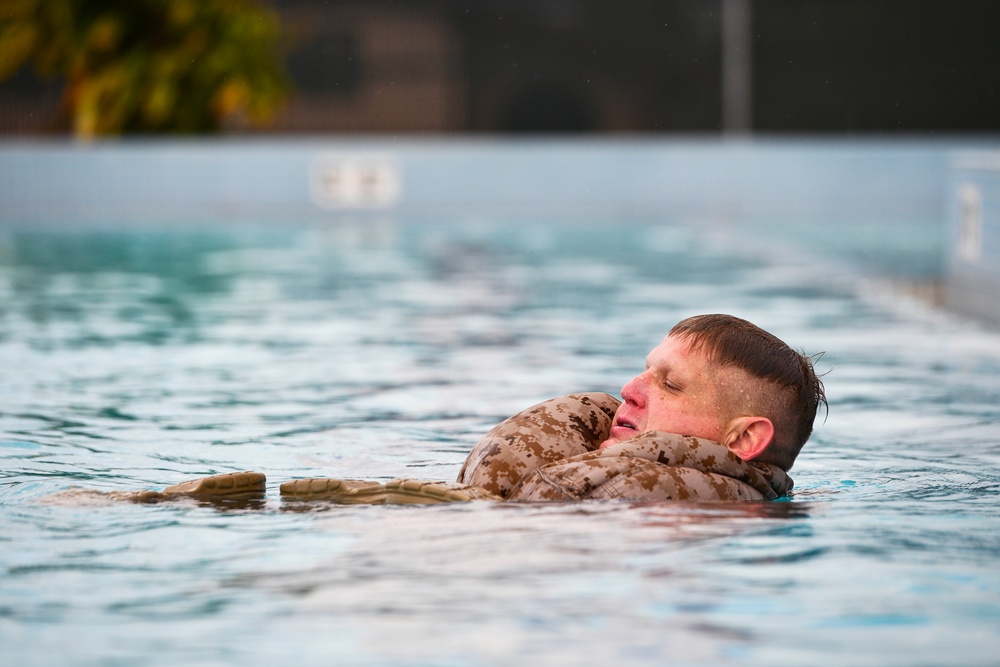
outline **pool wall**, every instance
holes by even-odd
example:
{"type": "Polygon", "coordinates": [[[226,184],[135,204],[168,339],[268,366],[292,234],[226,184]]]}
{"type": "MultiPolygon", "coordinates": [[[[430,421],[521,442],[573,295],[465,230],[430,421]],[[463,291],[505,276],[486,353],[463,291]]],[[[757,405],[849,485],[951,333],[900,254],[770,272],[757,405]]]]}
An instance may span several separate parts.
{"type": "Polygon", "coordinates": [[[280,224],[390,215],[406,221],[445,216],[475,219],[533,215],[570,222],[660,219],[714,226],[724,232],[767,244],[770,238],[814,248],[862,263],[867,271],[947,283],[948,302],[961,312],[1000,322],[1000,243],[993,241],[997,234],[997,154],[1000,137],[947,140],[677,139],[634,137],[625,139],[498,139],[286,138],[155,141],[125,140],[82,144],[64,141],[0,141],[0,226],[193,224],[209,221],[249,221],[280,224]],[[975,264],[958,256],[959,189],[977,182],[984,211],[981,246],[975,264]]]}

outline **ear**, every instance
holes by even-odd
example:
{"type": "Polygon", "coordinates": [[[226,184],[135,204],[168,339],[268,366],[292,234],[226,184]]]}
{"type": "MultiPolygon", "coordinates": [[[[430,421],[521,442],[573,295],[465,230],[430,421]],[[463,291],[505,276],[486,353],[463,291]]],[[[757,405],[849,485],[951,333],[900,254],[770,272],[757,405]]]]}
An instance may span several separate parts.
{"type": "Polygon", "coordinates": [[[761,455],[772,441],[774,434],[774,428],[772,422],[764,417],[750,416],[735,418],[730,422],[724,445],[745,461],[749,461],[761,455]]]}

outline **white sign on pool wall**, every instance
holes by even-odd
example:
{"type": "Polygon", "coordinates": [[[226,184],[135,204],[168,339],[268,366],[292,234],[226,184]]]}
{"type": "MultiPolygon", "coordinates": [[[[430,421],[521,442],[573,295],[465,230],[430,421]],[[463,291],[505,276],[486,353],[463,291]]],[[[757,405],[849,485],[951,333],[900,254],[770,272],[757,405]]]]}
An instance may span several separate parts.
{"type": "Polygon", "coordinates": [[[394,207],[399,200],[402,188],[400,171],[397,163],[391,156],[384,154],[362,153],[353,154],[341,153],[322,153],[313,159],[310,166],[309,181],[310,197],[316,206],[327,209],[384,209],[394,207]]]}
{"type": "Polygon", "coordinates": [[[945,280],[947,305],[953,310],[1000,325],[1000,151],[984,151],[972,153],[962,153],[953,158],[950,182],[949,228],[949,260],[945,280]]]}
{"type": "Polygon", "coordinates": [[[975,262],[979,260],[982,254],[983,199],[980,188],[975,183],[965,183],[960,186],[958,193],[958,205],[959,203],[957,250],[961,258],[969,262],[975,262]]]}

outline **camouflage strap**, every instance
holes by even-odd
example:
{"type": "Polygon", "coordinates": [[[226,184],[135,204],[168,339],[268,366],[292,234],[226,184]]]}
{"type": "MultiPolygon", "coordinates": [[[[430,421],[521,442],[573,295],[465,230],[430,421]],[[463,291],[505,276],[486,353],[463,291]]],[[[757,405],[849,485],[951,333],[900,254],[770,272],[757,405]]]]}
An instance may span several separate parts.
{"type": "Polygon", "coordinates": [[[602,450],[585,453],[540,467],[524,478],[509,495],[509,500],[542,501],[593,499],[623,499],[639,501],[678,500],[711,501],[735,501],[772,500],[790,491],[792,482],[783,471],[770,465],[744,462],[724,446],[709,440],[660,432],[649,432],[602,450]]]}
{"type": "Polygon", "coordinates": [[[615,411],[621,402],[606,393],[580,393],[548,400],[531,407],[505,420],[488,432],[470,452],[458,476],[458,483],[476,486],[506,499],[519,481],[538,467],[596,449],[608,436],[615,411]]]}

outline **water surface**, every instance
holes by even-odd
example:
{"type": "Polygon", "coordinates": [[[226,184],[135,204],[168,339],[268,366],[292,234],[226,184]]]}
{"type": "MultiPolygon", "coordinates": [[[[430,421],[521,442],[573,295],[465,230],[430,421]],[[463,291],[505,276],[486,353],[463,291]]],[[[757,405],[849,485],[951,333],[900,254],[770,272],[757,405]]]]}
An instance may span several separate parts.
{"type": "Polygon", "coordinates": [[[1000,335],[901,296],[821,257],[789,258],[662,220],[601,221],[574,226],[545,220],[397,221],[365,218],[328,225],[228,226],[209,223],[171,229],[8,230],[0,235],[0,604],[0,637],[5,663],[21,665],[332,664],[373,665],[765,664],[990,665],[1000,652],[1000,335]],[[579,390],[619,391],[673,322],[702,312],[727,312],[752,320],[808,354],[821,352],[831,410],[791,473],[797,484],[791,500],[767,504],[719,505],[605,503],[298,508],[281,505],[277,484],[301,476],[453,479],[471,445],[497,421],[539,400],[579,390]],[[52,506],[43,497],[73,484],[103,491],[159,487],[200,475],[245,469],[265,471],[270,492],[262,507],[226,510],[197,504],[52,506]]]}

